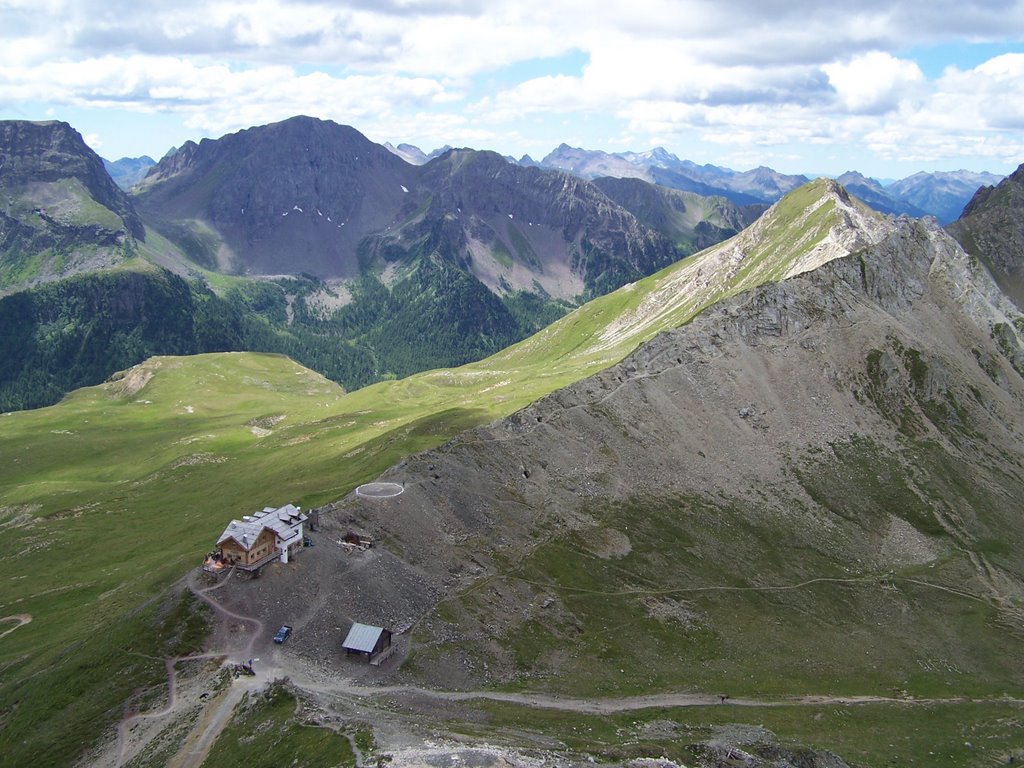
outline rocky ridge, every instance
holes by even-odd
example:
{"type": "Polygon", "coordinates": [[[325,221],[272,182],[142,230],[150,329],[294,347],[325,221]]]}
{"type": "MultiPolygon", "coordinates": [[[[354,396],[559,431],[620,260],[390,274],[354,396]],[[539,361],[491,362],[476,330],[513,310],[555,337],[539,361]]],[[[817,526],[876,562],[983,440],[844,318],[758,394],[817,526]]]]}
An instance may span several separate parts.
{"type": "Polygon", "coordinates": [[[605,343],[613,343],[620,334],[638,334],[643,328],[658,327],[668,317],[706,306],[722,297],[750,288],[768,280],[783,280],[814,269],[834,259],[846,256],[881,239],[889,229],[885,219],[851,198],[837,182],[820,179],[771,209],[738,236],[704,252],[666,275],[655,290],[649,292],[637,308],[624,313],[600,334],[605,343]]]}
{"type": "Polygon", "coordinates": [[[378,237],[368,251],[386,253],[389,260],[404,260],[414,253],[437,252],[460,263],[496,294],[517,290],[540,291],[555,298],[571,299],[584,294],[591,298],[672,263],[679,255],[667,239],[639,222],[632,213],[603,194],[597,187],[571,175],[515,166],[493,153],[454,149],[425,166],[417,188],[429,202],[421,217],[414,218],[396,231],[378,237]]]}
{"type": "Polygon", "coordinates": [[[1024,307],[1024,215],[1024,164],[997,185],[980,188],[964,209],[962,216],[946,228],[959,241],[968,252],[982,261],[991,272],[1004,291],[1014,299],[1019,307],[1024,307]]]}
{"type": "Polygon", "coordinates": [[[6,285],[31,285],[83,270],[109,267],[122,261],[134,251],[135,242],[145,238],[144,227],[132,203],[110,178],[101,160],[69,125],[59,122],[2,121],[0,125],[0,291],[6,285]]]}

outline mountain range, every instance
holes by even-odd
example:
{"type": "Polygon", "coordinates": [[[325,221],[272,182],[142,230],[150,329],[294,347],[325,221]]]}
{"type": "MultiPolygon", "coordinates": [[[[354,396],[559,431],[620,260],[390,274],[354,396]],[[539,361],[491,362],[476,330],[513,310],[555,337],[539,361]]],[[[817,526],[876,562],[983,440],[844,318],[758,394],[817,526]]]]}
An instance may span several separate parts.
{"type": "Polygon", "coordinates": [[[638,207],[635,214],[596,185],[567,174],[511,165],[494,153],[452,149],[421,167],[409,164],[351,128],[309,118],[297,118],[198,143],[188,142],[164,157],[128,195],[114,184],[97,157],[67,123],[6,123],[0,152],[25,173],[3,173],[7,193],[0,265],[0,315],[23,318],[8,345],[14,362],[0,377],[0,409],[41,405],[152,354],[254,349],[286,352],[350,388],[440,365],[456,365],[488,355],[532,333],[587,299],[646,275],[744,228],[762,209],[738,209],[727,201],[675,195],[668,203],[656,189],[620,199],[638,207]],[[159,327],[160,318],[182,318],[173,330],[159,327]],[[67,210],[79,217],[70,230],[67,210]],[[46,147],[61,147],[59,159],[46,147]]]}
{"type": "MultiPolygon", "coordinates": [[[[0,315],[20,318],[6,345],[12,362],[0,376],[0,409],[39,406],[152,354],[254,349],[288,353],[350,388],[440,365],[456,365],[488,355],[540,329],[576,306],[734,235],[757,219],[769,202],[804,179],[761,169],[743,173],[681,161],[662,149],[613,155],[560,147],[539,163],[516,164],[491,152],[445,149],[427,155],[402,145],[413,165],[347,126],[301,117],[203,142],[187,142],[151,166],[148,157],[105,165],[147,175],[127,193],[114,183],[101,160],[66,123],[3,122],[1,187],[6,194],[0,231],[0,292],[14,295],[0,302],[0,315]],[[570,167],[572,174],[538,166],[570,167]]],[[[961,192],[970,179],[921,175],[886,187],[852,172],[842,177],[848,188],[878,210],[922,214],[907,204],[889,205],[888,189],[904,189],[925,201],[930,180],[961,192]]]]}
{"type": "MultiPolygon", "coordinates": [[[[642,152],[611,153],[570,147],[563,143],[537,163],[526,156],[519,161],[521,165],[559,169],[590,180],[604,177],[640,179],[658,185],[708,196],[722,196],[739,205],[770,204],[808,180],[808,176],[782,174],[765,166],[742,172],[710,164],[699,165],[689,160],[682,160],[661,147],[642,152]]],[[[961,170],[953,172],[918,173],[885,186],[855,171],[850,171],[836,178],[851,192],[880,212],[915,216],[933,215],[944,225],[956,220],[978,187],[999,183],[1002,177],[991,173],[961,170]]],[[[403,156],[410,158],[428,158],[422,151],[409,145],[401,145],[403,156]]]]}
{"type": "MultiPolygon", "coordinates": [[[[609,178],[639,178],[659,185],[709,196],[723,196],[741,205],[773,202],[784,194],[807,180],[807,176],[781,174],[769,168],[762,167],[743,172],[709,164],[701,165],[679,158],[660,147],[643,152],[610,153],[573,148],[563,143],[538,163],[527,155],[517,160],[507,156],[508,161],[526,167],[544,167],[564,170],[586,179],[609,178]]],[[[957,219],[977,188],[997,184],[1003,177],[990,173],[961,170],[952,172],[920,172],[896,181],[880,182],[851,170],[836,178],[846,187],[881,212],[916,216],[933,215],[944,225],[957,219]]],[[[104,159],[105,166],[117,184],[126,190],[143,179],[155,162],[147,156],[136,158],[122,158],[113,162],[104,159]]],[[[427,153],[413,145],[401,143],[396,146],[387,142],[383,146],[412,165],[423,165],[453,148],[447,145],[427,153]]]]}
{"type": "MultiPolygon", "coordinates": [[[[932,221],[879,215],[834,181],[818,179],[787,194],[738,235],[589,302],[529,338],[475,364],[428,372],[347,393],[285,359],[249,354],[155,358],[49,408],[4,416],[0,470],[2,602],[34,620],[16,625],[0,648],[0,700],[11,765],[174,763],[209,737],[244,761],[270,731],[289,755],[307,755],[309,734],[349,736],[360,752],[396,765],[586,764],[816,768],[918,763],[930,752],[945,765],[1007,764],[1021,753],[1023,544],[1018,500],[1024,490],[1024,316],[999,286],[1024,260],[1004,248],[1016,236],[1012,214],[989,233],[1002,258],[996,274],[932,221]],[[314,547],[250,580],[230,578],[205,595],[225,609],[208,635],[198,629],[205,611],[171,590],[231,517],[278,499],[320,510],[314,547]],[[248,683],[221,678],[218,664],[180,662],[176,700],[158,695],[176,658],[200,652],[197,635],[234,659],[258,656],[257,674],[289,678],[286,691],[243,699],[248,683]],[[339,639],[355,621],[394,628],[396,653],[378,669],[345,657],[339,639]],[[394,483],[403,493],[384,499],[350,492],[373,478],[394,483]],[[377,542],[368,552],[344,555],[339,543],[350,530],[377,542]],[[286,622],[292,639],[275,647],[269,631],[286,622]]],[[[1015,205],[1019,172],[975,200],[974,216],[1015,205]]],[[[647,216],[671,214],[675,195],[657,192],[647,216]]]]}
{"type": "Polygon", "coordinates": [[[137,183],[141,181],[156,163],[151,157],[145,155],[135,158],[123,158],[112,162],[103,158],[104,166],[114,182],[122,189],[127,191],[137,183]]]}
{"type": "Polygon", "coordinates": [[[496,293],[539,288],[555,299],[570,299],[633,279],[670,263],[678,256],[670,244],[639,225],[629,212],[611,203],[591,185],[572,177],[511,166],[494,153],[454,149],[423,166],[411,165],[347,127],[304,117],[183,147],[151,169],[135,199],[141,211],[169,236],[199,220],[215,236],[216,250],[193,254],[209,268],[231,273],[262,275],[307,273],[325,280],[353,280],[369,270],[391,275],[412,270],[420,258],[437,257],[474,275],[496,293]]]}

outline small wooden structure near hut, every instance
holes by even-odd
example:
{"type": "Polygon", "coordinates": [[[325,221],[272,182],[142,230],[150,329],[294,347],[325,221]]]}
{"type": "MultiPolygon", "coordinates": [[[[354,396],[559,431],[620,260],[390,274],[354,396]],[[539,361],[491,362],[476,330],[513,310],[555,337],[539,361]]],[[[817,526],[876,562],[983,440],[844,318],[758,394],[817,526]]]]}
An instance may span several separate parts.
{"type": "Polygon", "coordinates": [[[377,666],[390,656],[394,649],[391,643],[392,633],[386,629],[354,622],[345,640],[342,645],[347,655],[356,654],[365,656],[371,665],[377,666]]]}
{"type": "Polygon", "coordinates": [[[373,547],[373,539],[350,530],[344,535],[340,544],[343,549],[349,554],[356,550],[364,552],[373,547]]]}

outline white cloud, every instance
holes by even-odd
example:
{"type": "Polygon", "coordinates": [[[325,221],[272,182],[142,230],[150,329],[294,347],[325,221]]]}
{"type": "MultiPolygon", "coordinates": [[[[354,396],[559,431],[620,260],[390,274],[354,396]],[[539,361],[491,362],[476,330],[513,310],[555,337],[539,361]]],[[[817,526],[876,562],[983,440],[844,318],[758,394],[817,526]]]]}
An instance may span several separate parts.
{"type": "Polygon", "coordinates": [[[866,144],[882,157],[933,160],[939,157],[973,156],[999,159],[1005,162],[1020,162],[1024,155],[1024,54],[1006,54],[992,59],[966,71],[950,66],[935,83],[927,96],[913,109],[905,108],[886,117],[882,124],[864,134],[866,144]]]}
{"type": "Polygon", "coordinates": [[[317,62],[425,74],[469,75],[511,63],[575,49],[596,53],[611,35],[639,42],[670,42],[711,66],[722,64],[809,64],[852,56],[857,53],[952,39],[1003,39],[1024,33],[1024,4],[1019,0],[904,0],[862,0],[845,8],[808,0],[775,1],[731,0],[634,0],[597,6],[577,0],[497,0],[490,2],[360,2],[341,4],[319,0],[181,0],[172,4],[150,0],[49,0],[43,3],[0,2],[5,38],[41,39],[77,59],[112,53],[147,53],[159,55],[207,55],[290,64],[317,62]]]}
{"type": "Polygon", "coordinates": [[[45,100],[77,106],[113,107],[191,113],[201,110],[221,113],[228,123],[240,109],[264,107],[293,114],[311,106],[326,108],[330,111],[359,113],[384,112],[399,106],[424,105],[454,97],[440,82],[427,78],[389,75],[334,77],[322,72],[301,75],[288,66],[263,66],[237,71],[224,64],[199,65],[181,58],[132,56],[127,58],[107,57],[76,62],[49,63],[33,67],[0,67],[0,100],[45,100]]]}
{"type": "Polygon", "coordinates": [[[916,96],[925,79],[921,70],[915,62],[896,58],[884,52],[871,52],[856,56],[847,62],[826,64],[822,67],[843,106],[852,113],[880,114],[896,108],[902,100],[916,96]]]}
{"type": "Polygon", "coordinates": [[[571,121],[564,139],[589,116],[613,116],[619,121],[601,141],[621,140],[623,130],[635,137],[698,138],[738,155],[743,147],[849,144],[891,157],[909,153],[934,156],[958,146],[1001,157],[1021,146],[1024,127],[1024,55],[999,56],[975,68],[952,68],[930,81],[906,52],[918,46],[1024,39],[1024,0],[864,0],[843,6],[808,0],[629,0],[596,5],[582,0],[375,0],[180,0],[174,4],[141,0],[0,0],[0,107],[27,102],[177,114],[191,129],[212,134],[303,113],[350,123],[374,136],[425,144],[502,141],[537,144],[531,123],[559,113],[571,121]],[[537,60],[571,53],[584,59],[582,72],[549,72],[537,60]]]}

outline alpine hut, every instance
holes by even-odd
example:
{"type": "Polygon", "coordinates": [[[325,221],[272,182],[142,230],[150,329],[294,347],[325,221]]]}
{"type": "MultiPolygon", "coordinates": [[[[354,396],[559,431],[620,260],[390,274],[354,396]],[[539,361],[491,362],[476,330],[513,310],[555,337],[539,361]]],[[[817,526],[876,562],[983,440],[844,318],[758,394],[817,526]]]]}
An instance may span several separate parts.
{"type": "Polygon", "coordinates": [[[214,559],[227,566],[233,566],[248,571],[254,571],[277,559],[286,564],[292,555],[303,546],[303,524],[308,519],[297,506],[289,504],[279,508],[268,507],[252,515],[243,516],[242,520],[232,520],[218,539],[214,559]]]}

